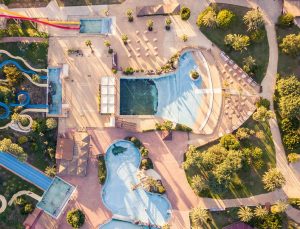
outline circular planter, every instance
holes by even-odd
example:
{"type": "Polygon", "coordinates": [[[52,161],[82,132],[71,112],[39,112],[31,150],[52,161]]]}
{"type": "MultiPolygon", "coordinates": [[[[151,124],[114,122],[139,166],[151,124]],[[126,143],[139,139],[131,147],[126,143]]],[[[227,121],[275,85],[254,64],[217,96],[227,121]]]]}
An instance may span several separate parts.
{"type": "Polygon", "coordinates": [[[197,78],[193,77],[193,73],[191,71],[189,75],[189,76],[191,80],[197,82],[195,81],[199,81],[201,77],[199,73],[197,71],[198,75],[197,78]]]}
{"type": "Polygon", "coordinates": [[[28,119],[28,125],[24,126],[21,122],[22,121],[18,121],[18,125],[20,129],[25,130],[29,130],[31,127],[33,122],[33,118],[32,120],[31,116],[27,115],[20,115],[23,117],[28,119]]]}

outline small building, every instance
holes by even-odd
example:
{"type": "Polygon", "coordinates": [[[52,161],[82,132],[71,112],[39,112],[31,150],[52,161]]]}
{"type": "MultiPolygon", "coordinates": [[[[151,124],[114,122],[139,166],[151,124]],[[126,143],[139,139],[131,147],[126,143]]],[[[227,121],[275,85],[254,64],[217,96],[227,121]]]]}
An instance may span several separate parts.
{"type": "Polygon", "coordinates": [[[253,229],[251,226],[242,222],[238,222],[234,223],[230,225],[224,227],[221,229],[253,229]]]}
{"type": "Polygon", "coordinates": [[[180,4],[176,3],[172,4],[164,4],[154,5],[139,7],[136,8],[136,16],[138,17],[149,16],[160,15],[164,15],[179,14],[180,12],[180,4]]]}
{"type": "Polygon", "coordinates": [[[56,150],[56,154],[55,156],[56,160],[66,160],[71,161],[73,158],[74,147],[75,143],[74,142],[72,139],[64,138],[58,138],[57,143],[56,150]]]}
{"type": "Polygon", "coordinates": [[[284,0],[283,3],[283,12],[292,14],[295,18],[295,23],[300,29],[300,0],[284,0]]]}

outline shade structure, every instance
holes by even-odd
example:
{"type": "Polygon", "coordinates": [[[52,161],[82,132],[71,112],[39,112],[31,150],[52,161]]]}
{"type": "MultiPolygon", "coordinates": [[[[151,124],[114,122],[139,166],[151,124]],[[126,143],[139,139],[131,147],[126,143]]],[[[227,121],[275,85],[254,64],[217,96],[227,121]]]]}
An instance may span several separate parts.
{"type": "Polygon", "coordinates": [[[113,77],[102,77],[101,80],[101,89],[100,87],[101,95],[101,114],[111,114],[115,113],[115,78],[113,77]]]}

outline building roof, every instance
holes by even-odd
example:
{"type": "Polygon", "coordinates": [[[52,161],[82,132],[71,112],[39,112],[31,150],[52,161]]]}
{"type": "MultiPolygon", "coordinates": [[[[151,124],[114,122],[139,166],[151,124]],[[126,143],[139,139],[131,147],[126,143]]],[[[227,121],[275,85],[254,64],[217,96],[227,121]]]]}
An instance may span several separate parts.
{"type": "Polygon", "coordinates": [[[173,4],[164,4],[154,5],[139,7],[136,8],[136,14],[138,17],[154,15],[162,15],[175,14],[179,14],[180,10],[180,4],[175,3],[173,4]]]}
{"type": "Polygon", "coordinates": [[[73,156],[74,145],[74,141],[72,139],[64,138],[58,138],[56,149],[56,153],[55,158],[57,159],[72,160],[73,156]]]}
{"type": "Polygon", "coordinates": [[[253,229],[252,227],[247,224],[246,224],[242,222],[238,222],[234,223],[225,227],[222,228],[224,229],[253,229]]]}
{"type": "Polygon", "coordinates": [[[300,17],[300,0],[284,0],[284,7],[285,11],[286,11],[296,17],[300,17]]]}

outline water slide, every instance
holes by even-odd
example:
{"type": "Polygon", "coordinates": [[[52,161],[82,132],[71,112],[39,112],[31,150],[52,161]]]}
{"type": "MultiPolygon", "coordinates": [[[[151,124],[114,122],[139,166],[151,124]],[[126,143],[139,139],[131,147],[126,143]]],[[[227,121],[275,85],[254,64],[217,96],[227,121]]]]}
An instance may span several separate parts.
{"type": "Polygon", "coordinates": [[[8,153],[7,153],[0,151],[0,166],[1,166],[8,170],[12,172],[23,179],[31,183],[37,187],[45,191],[49,188],[52,182],[52,178],[51,178],[47,176],[42,172],[35,168],[24,162],[19,161],[16,157],[8,153]]]}
{"type": "Polygon", "coordinates": [[[78,30],[81,28],[78,26],[75,27],[73,26],[57,25],[57,24],[50,22],[45,21],[37,19],[25,17],[16,16],[12,16],[3,14],[0,14],[0,18],[17,19],[21,20],[30,21],[42,24],[53,27],[61,29],[70,30],[78,30]]]}
{"type": "MultiPolygon", "coordinates": [[[[42,21],[55,24],[69,24],[78,25],[81,23],[78,21],[58,21],[52,20],[54,21],[50,21],[47,19],[39,19],[42,21]]],[[[1,8],[0,11],[1,12],[11,15],[19,17],[29,18],[25,16],[16,12],[1,8]]]]}
{"type": "Polygon", "coordinates": [[[0,64],[0,69],[7,65],[14,65],[20,70],[23,72],[27,73],[28,74],[36,74],[36,72],[32,70],[28,70],[23,68],[19,63],[13,60],[6,60],[1,63],[0,64]]]}
{"type": "Polygon", "coordinates": [[[2,107],[3,108],[5,112],[2,114],[0,114],[0,120],[7,119],[9,117],[10,111],[9,107],[4,103],[0,102],[0,107],[2,107]]]}

